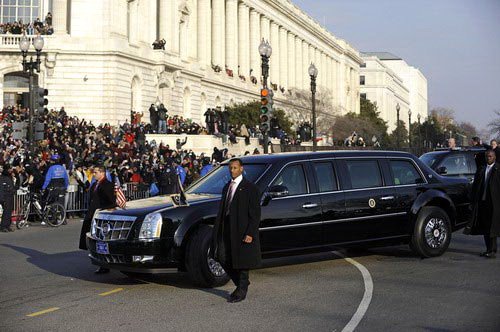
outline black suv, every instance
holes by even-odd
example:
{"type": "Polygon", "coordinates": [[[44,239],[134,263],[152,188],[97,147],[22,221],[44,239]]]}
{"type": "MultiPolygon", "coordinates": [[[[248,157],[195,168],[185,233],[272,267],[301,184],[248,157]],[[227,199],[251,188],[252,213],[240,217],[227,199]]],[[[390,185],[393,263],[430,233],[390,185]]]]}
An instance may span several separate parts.
{"type": "MultiPolygon", "coordinates": [[[[245,177],[257,184],[261,193],[262,217],[260,225],[260,235],[263,258],[288,254],[306,249],[331,250],[331,245],[341,247],[353,245],[397,244],[406,243],[419,255],[426,257],[438,256],[445,252],[450,242],[452,232],[466,224],[469,207],[466,179],[441,177],[411,154],[399,152],[367,151],[339,151],[334,152],[280,154],[243,157],[245,177]]],[[[130,202],[126,209],[98,211],[94,216],[91,231],[86,235],[90,259],[94,264],[124,272],[157,273],[185,270],[192,280],[204,287],[223,285],[229,278],[219,264],[208,257],[210,240],[223,186],[231,179],[227,161],[194,184],[187,190],[185,203],[180,195],[165,196],[130,202]]]]}
{"type": "Polygon", "coordinates": [[[420,158],[425,164],[441,175],[452,177],[465,177],[471,182],[473,181],[477,168],[476,155],[483,154],[487,150],[484,148],[475,148],[472,147],[468,148],[444,149],[423,154],[420,158]]]}

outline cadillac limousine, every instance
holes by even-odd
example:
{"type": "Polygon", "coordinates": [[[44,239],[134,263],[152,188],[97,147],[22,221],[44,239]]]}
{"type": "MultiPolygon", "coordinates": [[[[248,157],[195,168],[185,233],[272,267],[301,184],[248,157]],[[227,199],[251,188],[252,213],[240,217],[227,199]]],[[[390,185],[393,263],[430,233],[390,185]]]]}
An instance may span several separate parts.
{"type": "MultiPolygon", "coordinates": [[[[307,250],[331,250],[331,247],[407,244],[418,256],[429,257],[442,255],[447,249],[453,232],[466,224],[469,214],[468,179],[442,177],[413,155],[401,152],[367,151],[337,151],[313,153],[291,153],[243,157],[244,176],[257,185],[261,193],[262,216],[259,228],[263,258],[296,253],[307,250]]],[[[162,196],[129,202],[126,209],[100,210],[95,213],[87,240],[90,258],[93,264],[128,273],[162,273],[185,270],[191,279],[205,288],[225,284],[229,279],[219,263],[208,257],[211,234],[223,187],[231,179],[227,161],[189,187],[183,195],[162,196]]]]}

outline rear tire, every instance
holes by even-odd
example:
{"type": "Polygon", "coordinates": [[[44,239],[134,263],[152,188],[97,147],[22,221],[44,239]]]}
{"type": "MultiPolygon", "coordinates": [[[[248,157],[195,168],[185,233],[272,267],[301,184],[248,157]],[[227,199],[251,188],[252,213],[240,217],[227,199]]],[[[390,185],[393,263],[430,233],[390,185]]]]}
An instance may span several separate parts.
{"type": "Polygon", "coordinates": [[[450,243],[452,231],[449,217],[443,209],[437,207],[432,206],[428,207],[423,207],[418,214],[415,224],[414,232],[411,239],[410,248],[417,254],[424,258],[440,256],[446,251],[450,243]]]}
{"type": "Polygon", "coordinates": [[[66,219],[66,213],[65,209],[63,205],[59,203],[53,203],[48,206],[47,207],[45,211],[44,218],[49,225],[53,227],[58,227],[64,223],[66,219]]]}
{"type": "Polygon", "coordinates": [[[188,240],[186,247],[185,262],[188,275],[192,282],[198,286],[206,288],[211,288],[225,285],[230,279],[227,273],[223,269],[219,263],[209,257],[208,255],[213,229],[206,225],[200,225],[195,231],[195,232],[188,240]]]}

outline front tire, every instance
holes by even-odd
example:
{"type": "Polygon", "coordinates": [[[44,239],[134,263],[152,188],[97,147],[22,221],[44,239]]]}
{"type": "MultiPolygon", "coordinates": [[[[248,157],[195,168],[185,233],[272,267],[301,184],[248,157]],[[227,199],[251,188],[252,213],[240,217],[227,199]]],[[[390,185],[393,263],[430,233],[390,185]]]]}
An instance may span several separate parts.
{"type": "Polygon", "coordinates": [[[230,278],[219,263],[209,257],[208,253],[209,251],[213,229],[206,225],[200,225],[195,231],[195,233],[190,237],[186,246],[185,262],[188,275],[192,282],[200,287],[209,288],[217,287],[225,285],[229,280],[230,278]]]}
{"type": "Polygon", "coordinates": [[[440,256],[446,251],[450,244],[452,231],[449,217],[443,209],[437,207],[432,206],[428,207],[423,207],[418,214],[415,224],[414,232],[411,240],[410,247],[414,252],[424,258],[440,256]]]}

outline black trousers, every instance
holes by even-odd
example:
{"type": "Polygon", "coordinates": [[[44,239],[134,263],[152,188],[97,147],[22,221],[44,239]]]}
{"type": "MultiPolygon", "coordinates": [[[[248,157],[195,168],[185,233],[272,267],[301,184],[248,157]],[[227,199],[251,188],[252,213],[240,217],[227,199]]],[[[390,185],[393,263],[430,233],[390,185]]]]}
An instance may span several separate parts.
{"type": "Polygon", "coordinates": [[[490,237],[490,235],[484,235],[484,238],[486,246],[487,252],[497,252],[497,237],[490,237]]]}
{"type": "Polygon", "coordinates": [[[11,221],[14,204],[14,198],[12,197],[13,198],[8,198],[4,200],[0,201],[0,205],[2,205],[3,211],[2,217],[1,219],[0,228],[9,228],[11,225],[11,221]]]}
{"type": "Polygon", "coordinates": [[[235,286],[246,294],[250,283],[249,278],[249,269],[234,269],[232,264],[231,241],[231,229],[230,220],[228,216],[224,219],[223,232],[223,236],[225,257],[224,262],[220,263],[235,285],[235,286]]]}

